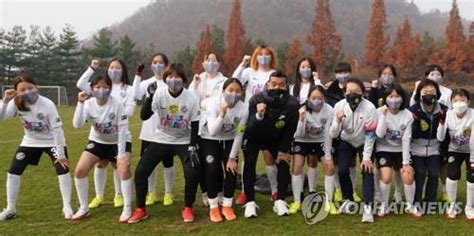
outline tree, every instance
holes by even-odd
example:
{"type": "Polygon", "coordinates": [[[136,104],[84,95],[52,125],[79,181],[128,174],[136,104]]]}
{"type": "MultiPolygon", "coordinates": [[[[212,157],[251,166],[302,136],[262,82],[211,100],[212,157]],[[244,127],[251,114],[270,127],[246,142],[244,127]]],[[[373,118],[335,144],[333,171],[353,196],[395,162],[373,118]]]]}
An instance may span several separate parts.
{"type": "Polygon", "coordinates": [[[225,49],[225,33],[218,25],[214,25],[213,24],[211,33],[212,43],[214,47],[215,53],[216,53],[221,56],[224,55],[225,49]]]}
{"type": "Polygon", "coordinates": [[[449,22],[446,28],[445,33],[446,44],[443,51],[443,65],[450,70],[456,72],[460,72],[463,70],[467,71],[468,57],[467,51],[466,38],[463,32],[463,28],[459,11],[456,0],[454,0],[452,6],[450,13],[450,17],[449,22]]]}
{"type": "Polygon", "coordinates": [[[366,51],[364,57],[364,61],[367,66],[374,68],[379,68],[383,62],[382,63],[383,56],[385,52],[386,47],[389,41],[389,36],[384,33],[386,26],[386,15],[385,11],[384,0],[373,0],[371,17],[369,23],[369,30],[367,35],[366,44],[366,51]]]}
{"type": "Polygon", "coordinates": [[[236,68],[240,63],[245,53],[243,49],[248,47],[248,42],[245,38],[245,29],[242,21],[241,14],[241,9],[240,0],[234,0],[231,12],[228,23],[228,27],[226,35],[226,42],[224,56],[223,56],[225,64],[224,68],[222,68],[224,72],[230,72],[236,68]]]}
{"type": "Polygon", "coordinates": [[[23,70],[25,66],[25,61],[27,49],[27,45],[26,38],[27,40],[26,31],[22,26],[15,25],[11,31],[7,32],[4,36],[4,43],[3,58],[4,58],[3,62],[5,66],[5,75],[9,83],[12,76],[13,76],[13,72],[17,72],[23,70]]]}
{"type": "Polygon", "coordinates": [[[93,36],[93,43],[94,47],[90,49],[86,48],[85,47],[87,54],[88,54],[92,57],[101,59],[102,60],[107,60],[111,58],[116,56],[117,52],[116,45],[117,47],[117,43],[116,41],[112,41],[112,32],[110,31],[106,28],[101,28],[97,34],[93,36]]]}
{"type": "Polygon", "coordinates": [[[177,52],[176,57],[176,62],[182,64],[185,70],[185,72],[188,77],[188,81],[190,84],[192,77],[193,73],[192,69],[192,65],[195,53],[195,51],[191,49],[192,48],[188,45],[186,45],[185,49],[177,52]]]}
{"type": "Polygon", "coordinates": [[[4,42],[5,33],[4,29],[0,28],[0,77],[3,77],[5,74],[5,55],[4,50],[5,40],[4,42]]]}
{"type": "Polygon", "coordinates": [[[124,35],[120,40],[119,44],[117,48],[117,56],[121,59],[123,60],[127,67],[130,74],[128,75],[130,76],[132,75],[136,66],[140,56],[140,52],[136,50],[135,49],[136,43],[133,42],[128,36],[129,35],[124,35]]]}
{"type": "Polygon", "coordinates": [[[39,49],[37,60],[37,69],[34,73],[37,77],[41,84],[57,84],[57,80],[59,76],[58,72],[60,67],[59,57],[57,55],[57,39],[55,34],[51,27],[47,25],[42,31],[38,41],[39,49]]]}
{"type": "Polygon", "coordinates": [[[203,70],[202,65],[202,63],[206,55],[206,53],[210,52],[214,52],[214,46],[213,44],[211,30],[209,25],[206,25],[204,32],[201,35],[200,42],[199,40],[196,44],[196,50],[194,59],[192,65],[192,70],[195,74],[199,73],[203,70]]]}
{"type": "Polygon", "coordinates": [[[469,31],[468,47],[469,51],[469,57],[468,61],[471,61],[470,66],[468,69],[469,72],[470,70],[470,75],[471,79],[474,79],[474,63],[472,63],[474,60],[474,22],[473,20],[470,24],[469,31]]]}
{"type": "Polygon", "coordinates": [[[297,72],[293,69],[297,66],[298,61],[303,57],[302,46],[302,40],[297,37],[293,39],[293,40],[289,46],[287,51],[286,54],[286,60],[284,66],[284,68],[285,72],[293,78],[297,72]]]}
{"type": "Polygon", "coordinates": [[[411,24],[406,16],[403,23],[399,26],[392,50],[393,50],[394,60],[397,66],[400,70],[402,72],[408,73],[407,76],[413,76],[414,68],[417,66],[416,53],[420,42],[420,37],[412,35],[411,24]]]}
{"type": "Polygon", "coordinates": [[[59,40],[57,48],[57,55],[59,59],[60,67],[58,72],[59,72],[61,79],[65,84],[69,84],[66,82],[72,82],[78,78],[81,71],[77,65],[81,65],[81,53],[79,49],[79,43],[77,34],[72,26],[67,23],[59,36],[59,40]]]}
{"type": "MultiPolygon", "coordinates": [[[[289,46],[290,46],[288,42],[283,42],[279,44],[276,49],[276,53],[278,64],[281,68],[278,69],[284,70],[285,69],[284,66],[287,59],[287,53],[289,46]]],[[[285,72],[288,74],[286,70],[285,72]]]]}
{"type": "Polygon", "coordinates": [[[332,72],[335,65],[341,58],[341,38],[336,32],[330,9],[329,0],[317,0],[316,14],[310,31],[306,38],[308,44],[313,47],[313,51],[311,55],[312,58],[318,66],[318,71],[321,77],[327,76],[332,72]]]}

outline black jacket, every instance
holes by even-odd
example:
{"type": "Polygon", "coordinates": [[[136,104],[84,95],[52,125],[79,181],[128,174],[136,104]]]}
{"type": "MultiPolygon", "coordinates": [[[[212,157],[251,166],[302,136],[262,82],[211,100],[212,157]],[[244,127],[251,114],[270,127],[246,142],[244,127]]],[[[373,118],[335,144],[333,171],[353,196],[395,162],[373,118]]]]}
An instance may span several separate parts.
{"type": "Polygon", "coordinates": [[[343,90],[343,89],[340,88],[339,85],[338,81],[333,81],[327,89],[326,102],[333,107],[334,107],[336,103],[345,98],[345,94],[343,90]]]}

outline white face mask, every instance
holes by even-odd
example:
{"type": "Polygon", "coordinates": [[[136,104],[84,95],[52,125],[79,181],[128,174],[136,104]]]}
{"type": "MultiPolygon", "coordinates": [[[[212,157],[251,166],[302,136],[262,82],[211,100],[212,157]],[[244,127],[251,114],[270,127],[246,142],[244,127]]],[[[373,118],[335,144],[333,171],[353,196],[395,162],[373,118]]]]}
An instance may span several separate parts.
{"type": "Polygon", "coordinates": [[[429,74],[427,78],[430,80],[434,81],[435,82],[440,83],[442,79],[442,76],[438,75],[429,74]]]}
{"type": "Polygon", "coordinates": [[[453,104],[453,109],[456,113],[457,114],[463,114],[468,108],[468,104],[465,102],[456,102],[454,103],[453,104]]]}

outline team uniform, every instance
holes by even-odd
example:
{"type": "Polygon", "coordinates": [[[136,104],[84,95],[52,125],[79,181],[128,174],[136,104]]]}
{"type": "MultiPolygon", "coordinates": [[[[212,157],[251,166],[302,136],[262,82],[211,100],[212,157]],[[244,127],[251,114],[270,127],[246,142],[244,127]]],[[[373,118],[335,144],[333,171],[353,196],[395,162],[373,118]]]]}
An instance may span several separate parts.
{"type": "MultiPolygon", "coordinates": [[[[450,109],[452,108],[451,98],[452,92],[452,90],[440,84],[439,83],[439,87],[441,94],[441,95],[438,101],[439,103],[444,105],[450,109]]],[[[415,92],[414,92],[411,97],[410,102],[410,106],[412,106],[416,104],[415,99],[414,101],[415,93],[415,92]]],[[[417,88],[420,81],[415,82],[415,86],[414,91],[416,91],[417,88]]]]}
{"type": "Polygon", "coordinates": [[[16,205],[19,193],[21,176],[28,165],[38,165],[41,156],[44,152],[49,156],[52,161],[58,177],[63,203],[63,212],[66,219],[72,218],[71,197],[71,178],[68,168],[63,168],[60,164],[54,162],[60,158],[67,158],[67,153],[63,129],[62,128],[63,124],[56,108],[53,102],[45,97],[38,95],[37,101],[33,104],[28,104],[29,111],[20,111],[13,100],[6,104],[0,102],[0,119],[4,120],[16,116],[20,118],[25,134],[15,154],[9,170],[7,174],[7,208],[0,215],[0,221],[16,217],[16,205]]]}
{"type": "MultiPolygon", "coordinates": [[[[122,103],[110,96],[104,105],[98,105],[96,98],[91,98],[84,102],[78,102],[74,115],[73,124],[74,128],[80,128],[84,126],[86,122],[91,122],[91,127],[87,143],[84,151],[89,153],[101,160],[106,160],[110,162],[116,162],[119,157],[131,152],[131,145],[127,142],[128,120],[128,116],[125,111],[122,103]]],[[[87,178],[76,178],[75,179],[80,206],[79,212],[86,213],[89,211],[88,200],[88,183],[87,178]]],[[[123,212],[127,215],[131,215],[132,181],[130,177],[129,179],[120,181],[124,199],[123,212]]]]}
{"type": "Polygon", "coordinates": [[[462,118],[459,118],[454,110],[449,110],[446,115],[446,122],[438,126],[437,138],[441,143],[446,139],[451,140],[449,141],[448,160],[448,176],[446,180],[446,190],[449,202],[452,204],[448,212],[448,216],[454,218],[456,214],[456,210],[454,208],[454,203],[456,202],[458,182],[461,176],[461,167],[464,161],[466,165],[467,194],[465,211],[467,219],[474,219],[474,170],[470,167],[472,162],[474,164],[474,135],[472,131],[474,127],[474,111],[468,108],[468,109],[462,118]]]}

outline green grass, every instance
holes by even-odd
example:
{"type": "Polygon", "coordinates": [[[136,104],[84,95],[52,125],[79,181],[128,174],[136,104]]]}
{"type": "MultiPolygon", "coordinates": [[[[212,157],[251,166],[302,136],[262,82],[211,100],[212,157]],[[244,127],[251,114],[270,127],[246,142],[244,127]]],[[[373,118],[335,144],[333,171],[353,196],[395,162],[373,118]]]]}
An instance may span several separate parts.
{"type": "MultiPolygon", "coordinates": [[[[268,196],[257,195],[257,202],[260,206],[259,218],[255,219],[244,219],[243,210],[240,206],[234,206],[238,217],[237,221],[217,224],[211,223],[208,219],[208,209],[201,204],[199,192],[195,206],[196,222],[188,224],[182,222],[180,212],[183,202],[183,180],[180,162],[176,158],[177,179],[174,189],[176,204],[168,207],[158,204],[148,209],[152,216],[147,221],[134,225],[124,225],[118,224],[118,219],[121,209],[114,208],[111,204],[113,193],[112,172],[109,168],[107,183],[106,196],[107,204],[101,208],[92,210],[91,217],[81,222],[72,223],[63,219],[61,212],[62,205],[56,176],[49,159],[44,156],[38,167],[29,166],[22,177],[22,184],[17,209],[19,218],[5,222],[0,222],[0,234],[27,234],[31,235],[44,234],[69,234],[92,235],[167,233],[176,234],[194,233],[199,234],[253,234],[288,234],[292,235],[327,234],[345,235],[349,233],[356,234],[393,234],[397,235],[408,234],[425,235],[432,234],[471,235],[474,230],[474,223],[466,222],[463,214],[455,221],[448,221],[443,215],[427,216],[419,220],[413,220],[407,215],[390,215],[382,219],[377,219],[375,224],[360,224],[360,215],[350,216],[345,215],[329,216],[323,221],[315,225],[306,225],[301,215],[294,215],[287,217],[277,217],[272,211],[272,206],[268,196]]],[[[14,153],[22,138],[23,132],[18,119],[12,119],[0,123],[0,200],[0,208],[4,207],[6,203],[4,184],[6,180],[6,174],[14,153]]],[[[72,127],[73,106],[60,109],[64,125],[71,164],[73,169],[86,143],[89,127],[77,130],[72,127]]],[[[138,137],[140,122],[136,114],[130,123],[134,138],[133,147],[133,160],[132,171],[136,166],[140,144],[138,137]]],[[[465,182],[463,174],[462,180],[459,185],[459,199],[465,202],[465,182]]],[[[160,163],[159,170],[158,192],[163,193],[162,168],[160,163]]],[[[75,188],[73,188],[73,205],[75,209],[78,205],[75,188]]],[[[93,196],[92,171],[89,175],[90,187],[90,196],[93,196]]],[[[318,189],[323,189],[322,174],[319,174],[318,189]]],[[[263,172],[263,163],[260,158],[258,166],[259,172],[263,172]]]]}

